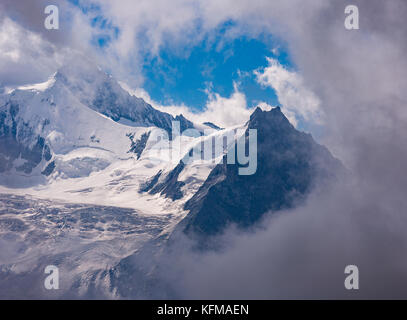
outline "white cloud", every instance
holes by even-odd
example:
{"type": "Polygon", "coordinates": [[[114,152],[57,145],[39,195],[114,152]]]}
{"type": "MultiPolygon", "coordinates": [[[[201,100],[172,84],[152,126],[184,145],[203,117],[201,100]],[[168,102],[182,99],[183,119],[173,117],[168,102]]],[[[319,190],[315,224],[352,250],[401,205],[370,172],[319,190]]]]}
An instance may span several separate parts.
{"type": "Polygon", "coordinates": [[[235,83],[234,87],[234,91],[230,97],[223,97],[216,93],[209,93],[209,98],[204,111],[201,115],[203,119],[208,119],[205,121],[209,121],[224,127],[241,124],[245,122],[249,119],[250,115],[253,111],[253,109],[248,109],[247,106],[246,96],[241,92],[240,92],[235,83]]]}
{"type": "Polygon", "coordinates": [[[256,70],[255,73],[257,80],[261,85],[270,87],[274,89],[282,106],[286,115],[295,126],[300,117],[306,121],[321,124],[323,120],[323,113],[320,107],[320,100],[315,94],[306,87],[302,78],[299,74],[285,69],[276,59],[268,58],[269,66],[263,69],[262,71],[256,70]]]}
{"type": "MultiPolygon", "coordinates": [[[[255,108],[248,108],[245,93],[240,92],[236,84],[234,84],[234,90],[230,97],[224,97],[217,93],[207,91],[208,95],[208,99],[205,107],[202,112],[194,112],[187,106],[183,104],[179,105],[162,105],[154,101],[144,89],[140,88],[134,90],[124,83],[120,83],[123,88],[133,95],[142,98],[158,110],[175,115],[183,114],[188,119],[196,123],[211,122],[221,127],[229,127],[237,125],[244,124],[250,117],[255,108]]],[[[263,102],[258,106],[267,111],[273,107],[263,102]]]]}
{"type": "Polygon", "coordinates": [[[56,58],[54,48],[51,44],[44,40],[37,34],[29,31],[21,27],[10,19],[6,18],[0,22],[0,84],[5,85],[17,85],[32,82],[40,82],[48,77],[54,70],[56,58]]]}

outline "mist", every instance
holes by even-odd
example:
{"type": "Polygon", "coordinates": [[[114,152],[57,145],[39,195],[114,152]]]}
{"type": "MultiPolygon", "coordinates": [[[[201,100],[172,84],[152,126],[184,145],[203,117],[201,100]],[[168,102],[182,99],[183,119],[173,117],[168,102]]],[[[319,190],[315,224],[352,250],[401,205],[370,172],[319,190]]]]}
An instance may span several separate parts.
{"type": "Polygon", "coordinates": [[[255,231],[244,232],[231,228],[217,241],[226,245],[220,252],[196,253],[181,249],[176,259],[166,258],[163,263],[175,272],[168,281],[174,284],[182,298],[230,299],[335,298],[407,298],[407,202],[406,198],[407,178],[405,174],[407,154],[406,90],[407,69],[406,62],[407,26],[403,22],[407,16],[407,3],[400,1],[353,1],[359,6],[360,30],[349,31],[343,27],[345,2],[337,1],[324,4],[314,1],[310,5],[313,10],[301,11],[301,6],[287,8],[281,5],[280,20],[286,23],[283,33],[304,80],[321,99],[321,105],[326,116],[323,142],[348,168],[350,176],[324,192],[317,191],[310,195],[305,205],[286,212],[270,213],[255,231]],[[344,285],[346,265],[355,265],[359,268],[360,290],[346,290],[344,285]]]}

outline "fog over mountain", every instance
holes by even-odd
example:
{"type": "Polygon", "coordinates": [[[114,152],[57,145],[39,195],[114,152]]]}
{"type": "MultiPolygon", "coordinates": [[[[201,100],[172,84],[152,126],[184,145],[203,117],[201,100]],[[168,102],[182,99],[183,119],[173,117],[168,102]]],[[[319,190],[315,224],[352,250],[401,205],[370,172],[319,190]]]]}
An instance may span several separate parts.
{"type": "MultiPolygon", "coordinates": [[[[344,29],[346,1],[219,1],[205,1],[193,6],[181,0],[172,8],[145,5],[141,11],[132,10],[131,0],[118,3],[98,1],[106,14],[123,29],[123,36],[101,55],[82,45],[91,30],[75,35],[71,28],[63,29],[64,41],[51,41],[31,15],[14,1],[4,1],[1,17],[4,26],[11,26],[2,15],[18,16],[22,28],[30,28],[40,35],[34,42],[43,53],[36,66],[29,69],[0,55],[2,91],[0,101],[0,281],[7,284],[0,289],[0,297],[58,298],[205,298],[209,299],[332,298],[407,298],[407,276],[406,195],[407,131],[406,95],[407,4],[402,0],[359,0],[360,30],[344,29]],[[209,119],[194,122],[186,115],[177,117],[126,91],[115,79],[125,80],[130,60],[139,62],[140,47],[154,55],[168,34],[181,47],[199,40],[216,27],[228,21],[237,23],[230,36],[257,36],[265,32],[284,40],[302,80],[318,99],[323,129],[316,142],[311,135],[293,127],[288,109],[306,115],[310,95],[292,95],[310,91],[290,90],[290,84],[273,65],[256,71],[261,76],[262,84],[278,91],[282,107],[269,110],[254,109],[246,123],[228,127],[209,119]],[[239,165],[219,163],[234,144],[223,144],[223,135],[227,133],[237,140],[246,138],[245,133],[250,127],[258,130],[257,174],[246,176],[236,174],[239,165]],[[214,162],[193,161],[184,165],[181,159],[205,140],[222,141],[214,162]],[[180,148],[175,159],[153,159],[156,129],[168,130],[169,149],[180,148]],[[50,264],[60,266],[61,291],[53,293],[43,289],[44,267],[50,264]],[[345,290],[346,265],[359,266],[360,290],[345,290]],[[203,136],[171,136],[170,127],[174,120],[180,121],[182,129],[213,130],[203,136]],[[98,63],[86,63],[65,57],[69,47],[90,51],[98,63]],[[148,41],[136,35],[150,29],[148,41]],[[27,85],[47,78],[38,85],[27,85]],[[181,8],[184,15],[178,19],[181,8]]],[[[20,55],[34,64],[31,52],[21,40],[20,55]]],[[[72,26],[86,25],[79,15],[72,26]]]]}
{"type": "Polygon", "coordinates": [[[217,254],[209,254],[201,259],[186,259],[193,262],[184,269],[185,281],[182,291],[197,297],[324,298],[377,298],[406,297],[407,266],[405,256],[407,240],[405,235],[407,203],[404,196],[407,186],[404,171],[407,156],[404,140],[406,136],[406,94],[402,89],[406,83],[406,62],[404,58],[407,29],[403,21],[407,12],[406,4],[402,1],[357,1],[360,13],[360,31],[350,32],[343,28],[343,16],[336,14],[343,9],[343,1],[332,3],[313,1],[299,15],[299,8],[305,8],[297,2],[298,10],[292,9],[292,2],[278,6],[267,12],[280,17],[291,32],[283,33],[307,82],[321,98],[323,108],[326,114],[327,144],[351,171],[353,177],[323,195],[315,195],[309,198],[306,205],[265,223],[264,230],[246,236],[232,231],[222,240],[230,244],[230,250],[217,254]],[[360,290],[349,293],[343,286],[345,265],[356,264],[360,271],[360,290]],[[198,285],[202,291],[195,290],[198,285]]]}
{"type": "Polygon", "coordinates": [[[144,297],[171,296],[172,285],[168,285],[162,275],[148,272],[163,265],[162,257],[188,235],[192,239],[198,236],[197,246],[205,250],[208,239],[235,223],[243,230],[258,223],[263,215],[269,211],[276,212],[300,205],[319,184],[331,185],[346,171],[339,161],[332,156],[327,149],[317,144],[310,135],[296,131],[278,107],[266,112],[257,108],[239,133],[238,128],[216,129],[206,125],[195,124],[181,116],[175,117],[157,110],[140,98],[129,95],[114,79],[88,60],[84,63],[75,60],[61,68],[46,83],[16,88],[1,96],[2,193],[2,240],[6,246],[12,238],[14,246],[21,247],[9,257],[6,253],[2,259],[4,282],[34,282],[46,261],[56,264],[66,275],[63,279],[66,288],[61,294],[67,297],[144,297]],[[250,159],[248,166],[253,168],[249,174],[242,175],[238,157],[231,163],[229,158],[232,151],[239,153],[239,141],[243,141],[243,146],[250,154],[255,143],[255,158],[250,159]],[[151,158],[157,145],[165,140],[172,151],[180,145],[179,159],[151,158]],[[140,284],[156,281],[158,288],[165,286],[166,290],[160,292],[154,287],[149,291],[139,289],[140,284]],[[201,144],[209,139],[213,143],[207,162],[201,144]],[[183,134],[195,129],[198,136],[173,133],[175,123],[183,134]],[[168,140],[157,139],[156,130],[163,130],[168,140]],[[138,271],[139,258],[146,255],[143,262],[145,270],[138,271]],[[85,258],[78,251],[83,247],[91,255],[85,258]],[[198,156],[185,161],[190,152],[198,152],[198,156]],[[256,131],[256,140],[251,140],[252,130],[256,131]],[[99,199],[101,194],[108,195],[102,203],[99,199]],[[100,261],[106,268],[101,268],[96,261],[100,261]],[[127,244],[125,250],[122,242],[125,238],[127,244]],[[72,259],[79,260],[72,265],[72,259]]]}

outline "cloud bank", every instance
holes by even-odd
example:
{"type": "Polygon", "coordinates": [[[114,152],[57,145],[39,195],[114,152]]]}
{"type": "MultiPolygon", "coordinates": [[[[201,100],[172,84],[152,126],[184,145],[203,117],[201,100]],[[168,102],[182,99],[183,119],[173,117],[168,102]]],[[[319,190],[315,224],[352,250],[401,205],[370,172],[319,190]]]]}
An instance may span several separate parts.
{"type": "Polygon", "coordinates": [[[297,124],[298,120],[297,118],[300,117],[308,122],[313,122],[317,124],[321,124],[323,120],[323,117],[319,99],[313,92],[307,89],[301,76],[295,72],[289,71],[280,64],[276,59],[268,58],[269,66],[261,70],[256,70],[255,74],[259,83],[264,86],[268,86],[274,89],[278,97],[279,101],[285,109],[285,112],[293,124],[297,124]]]}
{"type": "MultiPolygon", "coordinates": [[[[172,260],[174,275],[167,281],[181,283],[177,288],[181,297],[214,298],[407,298],[407,237],[405,233],[407,226],[407,177],[404,173],[407,161],[407,148],[404,140],[407,135],[406,102],[407,63],[404,57],[406,47],[407,27],[402,22],[407,15],[407,4],[402,1],[386,1],[357,1],[360,15],[360,30],[349,31],[344,28],[344,11],[347,1],[324,2],[316,1],[301,3],[296,1],[266,2],[258,1],[250,6],[243,1],[234,6],[231,14],[247,23],[250,15],[257,14],[256,25],[262,23],[270,27],[270,31],[285,36],[302,77],[301,83],[318,97],[325,117],[325,142],[348,167],[350,176],[333,188],[311,195],[306,205],[291,211],[269,216],[257,232],[244,233],[231,229],[219,240],[228,246],[220,252],[203,255],[180,250],[176,262],[172,260]],[[352,264],[360,268],[360,290],[348,291],[344,289],[345,267],[352,264]],[[276,20],[282,24],[275,28],[276,20]]],[[[287,73],[280,77],[278,65],[270,65],[262,80],[279,87],[283,78],[292,80],[287,73]]],[[[211,3],[208,8],[218,7],[211,12],[231,12],[221,9],[227,2],[211,3]]],[[[284,84],[280,92],[286,92],[284,84]]]]}

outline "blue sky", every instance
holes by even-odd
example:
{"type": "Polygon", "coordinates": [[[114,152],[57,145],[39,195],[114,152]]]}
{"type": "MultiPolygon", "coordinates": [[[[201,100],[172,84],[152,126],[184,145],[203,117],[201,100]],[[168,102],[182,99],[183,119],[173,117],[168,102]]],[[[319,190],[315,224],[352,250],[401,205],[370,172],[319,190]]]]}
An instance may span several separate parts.
{"type": "MultiPolygon", "coordinates": [[[[142,75],[144,80],[143,87],[154,101],[163,105],[179,105],[183,104],[194,110],[202,110],[205,106],[208,99],[208,91],[217,93],[226,98],[233,93],[235,83],[240,92],[244,93],[249,107],[254,106],[259,102],[265,102],[271,105],[278,105],[279,101],[273,89],[269,87],[260,86],[256,80],[253,71],[268,66],[266,57],[276,58],[284,67],[293,68],[289,55],[282,42],[276,39],[272,35],[260,34],[254,38],[247,36],[232,38],[226,35],[234,25],[233,21],[228,21],[206,36],[199,42],[188,47],[178,48],[173,46],[170,40],[163,43],[158,53],[152,56],[150,52],[145,52],[142,58],[142,75]],[[278,51],[272,50],[278,47],[278,51]]],[[[81,9],[83,13],[89,17],[90,23],[93,28],[100,31],[92,37],[91,44],[102,51],[108,48],[112,41],[118,38],[120,34],[120,29],[112,24],[103,14],[99,6],[75,0],[70,0],[70,2],[81,9]]]]}
{"type": "MultiPolygon", "coordinates": [[[[244,121],[248,111],[259,105],[282,106],[284,113],[296,127],[302,130],[314,132],[318,137],[321,133],[318,100],[306,87],[302,80],[297,68],[291,57],[284,40],[277,37],[266,28],[253,31],[246,30],[243,26],[233,19],[227,19],[213,28],[205,29],[199,19],[190,24],[185,23],[184,29],[175,29],[176,38],[172,38],[173,33],[158,28],[159,32],[154,33],[161,24],[149,19],[142,24],[137,23],[146,16],[140,15],[129,15],[125,11],[126,21],[116,16],[116,20],[105,13],[106,9],[90,1],[69,0],[72,4],[80,9],[92,30],[90,44],[103,56],[109,56],[124,63],[124,71],[119,72],[131,88],[144,90],[147,95],[139,93],[157,108],[168,106],[176,110],[165,109],[166,112],[183,113],[192,119],[197,113],[211,111],[202,115],[210,121],[226,125],[244,121]],[[116,45],[121,42],[126,39],[126,44],[130,49],[127,55],[114,56],[116,45]],[[270,57],[274,64],[273,70],[269,70],[269,79],[266,71],[270,66],[270,57]],[[137,31],[131,37],[128,30],[132,28],[137,31]],[[259,73],[264,75],[262,85],[258,77],[259,73]],[[151,38],[154,43],[158,47],[151,48],[151,38]],[[234,95],[235,91],[239,92],[239,98],[234,95]],[[222,98],[230,99],[229,104],[222,98]],[[121,25],[116,25],[111,21],[115,21],[121,25]]],[[[163,25],[171,24],[174,20],[169,19],[163,25]]],[[[149,13],[155,13],[155,8],[151,7],[149,13]]],[[[158,19],[163,19],[163,15],[157,14],[158,19]]],[[[188,21],[194,21],[193,13],[188,21]]]]}
{"type": "Polygon", "coordinates": [[[197,45],[190,49],[188,53],[182,55],[168,46],[162,48],[158,57],[144,57],[143,73],[145,77],[144,89],[149,93],[152,99],[162,104],[184,104],[198,110],[203,108],[207,99],[207,89],[226,97],[231,95],[234,90],[234,82],[238,85],[239,91],[245,94],[248,102],[248,107],[262,101],[274,106],[279,103],[273,88],[259,86],[252,71],[268,66],[266,57],[273,57],[279,60],[281,64],[290,67],[289,57],[286,52],[280,49],[277,56],[272,53],[272,49],[277,45],[273,39],[265,36],[258,39],[252,39],[248,37],[242,37],[235,39],[226,39],[224,35],[225,29],[220,31],[214,40],[206,38],[197,45]]]}

